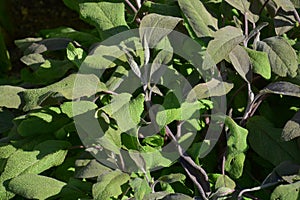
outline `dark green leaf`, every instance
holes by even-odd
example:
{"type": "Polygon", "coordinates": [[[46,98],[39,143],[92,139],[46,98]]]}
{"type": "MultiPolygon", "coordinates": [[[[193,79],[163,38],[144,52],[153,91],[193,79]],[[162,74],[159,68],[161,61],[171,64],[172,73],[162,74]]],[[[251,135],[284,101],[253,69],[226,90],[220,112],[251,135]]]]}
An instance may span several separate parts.
{"type": "Polygon", "coordinates": [[[9,130],[9,129],[13,127],[13,123],[12,123],[14,116],[11,112],[5,109],[6,110],[2,110],[0,107],[0,133],[2,133],[9,130]]]}
{"type": "Polygon", "coordinates": [[[46,199],[50,197],[54,196],[60,193],[60,192],[66,184],[66,183],[57,180],[49,177],[33,174],[23,174],[25,175],[18,176],[10,181],[8,186],[9,190],[10,190],[16,194],[28,199],[46,199]]]}
{"type": "Polygon", "coordinates": [[[291,161],[300,162],[299,154],[299,150],[296,141],[292,141],[286,142],[282,141],[281,138],[282,129],[275,128],[273,124],[263,117],[259,116],[256,116],[249,119],[247,123],[247,128],[249,131],[249,140],[250,144],[254,151],[258,153],[262,157],[267,160],[274,165],[277,165],[284,161],[290,160],[291,161]]]}
{"type": "Polygon", "coordinates": [[[300,111],[298,111],[293,117],[292,119],[288,121],[284,127],[282,134],[282,138],[286,141],[289,141],[295,138],[300,137],[300,111]]]}
{"type": "Polygon", "coordinates": [[[161,176],[158,180],[158,181],[166,183],[171,183],[179,181],[184,181],[186,177],[185,176],[185,175],[178,173],[174,174],[172,174],[161,176]]]}
{"type": "Polygon", "coordinates": [[[178,193],[174,193],[176,194],[170,194],[162,198],[162,200],[192,200],[194,199],[184,194],[178,193]]]}
{"type": "Polygon", "coordinates": [[[218,29],[217,21],[207,10],[201,1],[195,0],[188,0],[190,1],[183,0],[179,0],[178,2],[181,9],[184,15],[193,29],[197,37],[203,37],[212,36],[212,33],[218,29]]]}
{"type": "Polygon", "coordinates": [[[289,82],[279,81],[280,82],[275,82],[270,84],[262,90],[261,89],[260,94],[269,94],[267,93],[276,94],[285,95],[289,96],[300,97],[300,86],[297,85],[289,82]]]}
{"type": "Polygon", "coordinates": [[[95,159],[91,160],[77,160],[75,164],[77,167],[75,173],[75,177],[78,178],[90,178],[97,177],[102,174],[107,172],[111,171],[111,169],[105,166],[100,163],[95,159]],[[88,161],[87,162],[87,163],[84,162],[88,161]]]}
{"type": "Polygon", "coordinates": [[[278,75],[284,77],[288,75],[292,77],[296,76],[298,67],[297,58],[297,56],[294,49],[292,48],[290,44],[283,39],[279,37],[271,37],[258,42],[257,43],[257,48],[258,50],[266,52],[268,55],[270,63],[272,68],[272,72],[273,72],[278,75]]]}

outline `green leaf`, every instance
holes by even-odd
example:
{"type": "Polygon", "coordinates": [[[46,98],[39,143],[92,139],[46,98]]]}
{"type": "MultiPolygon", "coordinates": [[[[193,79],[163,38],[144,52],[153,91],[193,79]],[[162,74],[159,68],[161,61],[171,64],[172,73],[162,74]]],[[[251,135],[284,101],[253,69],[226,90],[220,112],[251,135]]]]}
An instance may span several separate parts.
{"type": "Polygon", "coordinates": [[[236,179],[237,179],[242,176],[245,158],[245,152],[248,148],[247,141],[248,130],[236,124],[234,120],[231,118],[227,116],[225,119],[225,123],[228,127],[230,130],[229,136],[227,142],[227,152],[225,166],[225,170],[229,172],[230,176],[231,176],[236,179]]]}
{"type": "Polygon", "coordinates": [[[104,173],[110,172],[111,170],[111,169],[105,166],[100,163],[95,159],[91,160],[80,159],[76,161],[75,164],[77,167],[75,173],[75,177],[78,178],[90,178],[97,177],[104,173]]]}
{"type": "Polygon", "coordinates": [[[194,199],[184,194],[178,193],[173,193],[175,194],[170,194],[162,198],[162,200],[192,200],[194,199]]]}
{"type": "Polygon", "coordinates": [[[57,180],[49,177],[33,174],[25,174],[14,178],[10,181],[8,186],[9,190],[25,198],[32,199],[46,199],[50,197],[54,196],[60,193],[64,186],[66,186],[66,183],[57,180]]]}
{"type": "Polygon", "coordinates": [[[58,93],[67,99],[71,100],[86,96],[88,97],[93,95],[98,92],[105,90],[105,86],[99,79],[96,75],[76,74],[72,74],[58,82],[42,88],[36,89],[29,89],[23,92],[24,98],[26,104],[22,110],[27,111],[33,109],[38,108],[41,103],[45,100],[45,96],[58,93]]]}
{"type": "Polygon", "coordinates": [[[79,69],[81,65],[86,56],[86,54],[83,49],[79,48],[76,48],[72,43],[68,43],[70,44],[67,47],[67,58],[72,62],[73,62],[79,69]]]}
{"type": "Polygon", "coordinates": [[[294,183],[286,185],[281,185],[275,188],[275,189],[272,194],[270,199],[273,200],[298,200],[300,195],[300,189],[299,191],[300,185],[300,181],[294,183]]]}
{"type": "Polygon", "coordinates": [[[127,182],[130,178],[129,175],[118,170],[116,170],[111,172],[103,174],[102,175],[98,177],[98,182],[93,185],[93,190],[92,188],[93,195],[93,199],[98,200],[108,200],[112,198],[112,197],[116,197],[121,194],[122,194],[122,191],[121,186],[127,182]]]}
{"type": "Polygon", "coordinates": [[[248,83],[250,83],[252,80],[252,72],[250,59],[245,49],[242,47],[238,45],[229,53],[229,57],[235,69],[244,80],[248,83]]]}
{"type": "Polygon", "coordinates": [[[6,131],[10,130],[13,126],[14,124],[12,122],[14,118],[14,117],[13,113],[8,110],[2,110],[0,107],[0,133],[6,132],[6,131]]]}
{"type": "Polygon", "coordinates": [[[125,8],[124,3],[110,2],[100,1],[102,2],[87,2],[79,3],[79,11],[82,18],[87,22],[96,27],[102,39],[105,39],[120,32],[128,30],[128,27],[125,18],[125,8]]]}
{"type": "Polygon", "coordinates": [[[0,99],[0,107],[14,108],[18,109],[21,104],[21,100],[22,101],[20,97],[21,92],[22,92],[26,89],[19,87],[12,86],[6,85],[2,86],[0,86],[0,94],[1,92],[0,99]]]}
{"type": "Polygon", "coordinates": [[[157,180],[160,182],[167,183],[171,183],[179,181],[184,181],[186,177],[185,176],[184,174],[177,173],[175,174],[171,174],[162,176],[157,180]]]}
{"type": "Polygon", "coordinates": [[[258,21],[259,17],[260,16],[256,15],[250,11],[250,9],[251,3],[247,0],[226,0],[226,2],[232,6],[240,11],[243,15],[247,14],[247,18],[250,22],[254,23],[258,21]]]}
{"type": "Polygon", "coordinates": [[[216,190],[223,187],[228,188],[233,190],[233,188],[234,190],[236,186],[235,182],[226,175],[222,175],[218,177],[216,182],[215,184],[215,188],[216,190]]]}
{"type": "Polygon", "coordinates": [[[300,111],[298,111],[293,117],[293,118],[286,123],[283,129],[282,136],[283,140],[288,141],[289,141],[295,138],[300,137],[300,111]]]}
{"type": "Polygon", "coordinates": [[[34,136],[46,134],[52,134],[63,126],[71,120],[61,114],[59,109],[55,107],[49,107],[51,108],[47,108],[35,111],[30,113],[26,115],[24,119],[21,119],[22,116],[14,120],[19,123],[17,129],[18,133],[22,136],[26,137],[30,136],[34,136]],[[18,122],[20,120],[19,119],[22,121],[18,122]]]}
{"type": "Polygon", "coordinates": [[[193,88],[193,91],[198,99],[202,99],[215,96],[222,96],[226,94],[233,88],[233,84],[221,81],[213,78],[213,79],[205,83],[201,83],[197,85],[193,88]]]}
{"type": "Polygon", "coordinates": [[[264,88],[264,89],[260,91],[260,94],[274,94],[285,95],[289,96],[300,97],[300,86],[297,85],[289,82],[279,81],[280,82],[275,82],[270,84],[264,88]]]}
{"type": "Polygon", "coordinates": [[[290,1],[292,0],[273,0],[277,6],[282,8],[283,10],[288,11],[293,11],[295,8],[292,2],[290,1]]]}
{"type": "Polygon", "coordinates": [[[295,17],[293,12],[286,12],[280,9],[279,9],[275,17],[274,16],[274,21],[275,31],[277,35],[282,35],[287,32],[293,28],[294,28],[296,21],[295,17]]]}
{"type": "Polygon", "coordinates": [[[130,94],[126,93],[122,93],[114,96],[111,103],[107,105],[100,109],[105,112],[111,117],[115,119],[121,131],[125,132],[131,129],[136,128],[138,124],[140,121],[140,117],[144,109],[144,97],[141,93],[136,99],[130,100],[131,96],[130,94]]]}
{"type": "Polygon", "coordinates": [[[214,39],[208,43],[208,45],[207,50],[210,55],[216,64],[218,63],[224,59],[226,59],[229,54],[237,45],[243,41],[245,37],[244,37],[242,32],[241,29],[235,27],[229,26],[223,27],[225,28],[220,29],[213,34],[214,39]]]}
{"type": "Polygon", "coordinates": [[[251,62],[253,68],[253,72],[254,72],[260,75],[266,79],[270,79],[271,77],[271,68],[270,63],[268,58],[268,54],[265,52],[258,51],[247,48],[245,48],[250,58],[250,62],[251,62]]]}
{"type": "Polygon", "coordinates": [[[62,113],[66,114],[69,118],[72,118],[78,115],[80,115],[89,111],[94,110],[98,107],[95,103],[88,101],[78,101],[74,102],[65,102],[60,106],[62,113]]]}
{"type": "Polygon", "coordinates": [[[134,196],[136,200],[144,200],[144,196],[147,194],[150,194],[152,192],[151,188],[148,183],[145,179],[137,178],[136,178],[128,183],[130,184],[130,185],[134,192],[134,196]]]}
{"type": "Polygon", "coordinates": [[[148,45],[149,48],[153,48],[166,36],[173,31],[173,30],[176,26],[181,20],[181,19],[176,17],[166,16],[155,14],[149,14],[144,17],[143,18],[141,22],[139,31],[140,35],[141,41],[146,41],[148,45]]]}
{"type": "Polygon", "coordinates": [[[290,76],[294,78],[297,74],[298,64],[297,60],[297,56],[294,49],[292,48],[290,44],[283,39],[279,37],[272,37],[270,38],[265,39],[262,41],[258,41],[257,44],[257,49],[261,51],[263,51],[267,53],[269,58],[270,64],[272,68],[272,72],[282,77],[290,76]]]}
{"type": "Polygon", "coordinates": [[[153,200],[162,199],[164,197],[169,194],[169,192],[163,191],[161,192],[157,192],[145,195],[143,200],[153,200]]]}
{"type": "Polygon", "coordinates": [[[266,160],[273,164],[273,165],[277,165],[284,161],[290,160],[291,161],[300,162],[299,154],[299,150],[296,141],[292,141],[286,142],[282,141],[281,138],[282,129],[275,128],[273,124],[263,117],[259,116],[256,116],[249,119],[247,123],[247,128],[249,131],[249,135],[248,137],[250,145],[256,153],[257,153],[266,160]]]}
{"type": "Polygon", "coordinates": [[[216,19],[209,13],[201,1],[195,0],[188,0],[190,1],[182,0],[178,0],[179,5],[184,15],[189,23],[193,29],[197,37],[203,37],[212,36],[212,35],[218,28],[218,24],[216,19]]]}

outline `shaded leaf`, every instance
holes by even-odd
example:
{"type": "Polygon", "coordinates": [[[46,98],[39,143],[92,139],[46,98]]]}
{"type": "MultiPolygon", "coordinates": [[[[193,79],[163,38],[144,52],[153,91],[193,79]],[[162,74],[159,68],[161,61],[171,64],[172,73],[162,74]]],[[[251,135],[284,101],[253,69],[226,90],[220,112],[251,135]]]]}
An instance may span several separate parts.
{"type": "Polygon", "coordinates": [[[227,58],[228,54],[240,43],[244,40],[244,37],[242,33],[241,29],[230,26],[227,26],[217,31],[213,34],[214,39],[208,43],[208,45],[207,50],[210,55],[216,64],[217,63],[218,63],[224,59],[227,58]]]}
{"type": "Polygon", "coordinates": [[[270,79],[271,77],[271,68],[270,63],[268,58],[268,54],[265,52],[258,51],[247,48],[246,49],[246,50],[250,58],[250,62],[251,62],[253,68],[253,72],[258,74],[265,78],[266,79],[270,79]]]}
{"type": "Polygon", "coordinates": [[[277,165],[284,161],[290,160],[291,161],[300,162],[299,154],[299,150],[296,141],[292,141],[286,142],[282,141],[281,138],[282,129],[275,128],[273,124],[263,117],[259,116],[256,116],[249,119],[247,123],[247,128],[249,131],[249,136],[248,136],[250,144],[254,151],[266,160],[273,164],[273,165],[277,165]]]}
{"type": "Polygon", "coordinates": [[[97,177],[104,173],[111,171],[111,169],[105,166],[100,163],[95,159],[91,160],[80,160],[80,159],[76,161],[75,164],[77,167],[75,171],[75,177],[78,178],[90,178],[97,177]]]}
{"type": "Polygon", "coordinates": [[[248,20],[253,23],[257,22],[259,18],[259,17],[260,16],[256,15],[250,11],[250,5],[251,3],[247,0],[226,0],[226,2],[230,4],[232,6],[240,11],[243,15],[247,14],[248,20]]]}
{"type": "Polygon", "coordinates": [[[252,81],[252,69],[249,56],[244,48],[238,45],[229,53],[229,57],[235,69],[244,80],[249,83],[252,81]]]}
{"type": "Polygon", "coordinates": [[[291,12],[286,12],[280,9],[279,10],[274,18],[274,22],[275,30],[277,35],[282,35],[290,30],[295,27],[296,20],[294,16],[294,12],[290,11],[291,12]]]}
{"type": "Polygon", "coordinates": [[[60,192],[66,184],[66,183],[57,180],[49,177],[33,174],[23,174],[25,175],[16,176],[18,177],[14,178],[10,181],[8,186],[9,190],[25,198],[32,199],[46,199],[50,197],[54,196],[60,193],[60,192]]]}
{"type": "Polygon", "coordinates": [[[93,199],[98,200],[108,200],[112,198],[112,197],[116,197],[121,194],[122,194],[122,191],[121,186],[125,183],[130,179],[129,175],[120,171],[116,170],[111,172],[103,174],[102,175],[98,177],[98,182],[93,185],[93,190],[92,188],[93,195],[93,199]]]}
{"type": "Polygon", "coordinates": [[[164,197],[169,194],[169,192],[163,191],[161,192],[157,192],[145,195],[143,200],[153,200],[162,199],[164,197]]]}
{"type": "Polygon", "coordinates": [[[192,200],[194,199],[184,194],[179,193],[175,193],[173,194],[168,194],[168,195],[163,197],[162,200],[192,200]]]}
{"type": "Polygon", "coordinates": [[[293,117],[293,118],[286,123],[283,129],[282,136],[283,140],[288,141],[289,141],[295,138],[300,137],[300,111],[298,111],[293,117]]]}
{"type": "Polygon", "coordinates": [[[233,190],[233,188],[234,190],[236,186],[235,182],[226,175],[222,175],[220,176],[219,176],[215,184],[215,188],[216,190],[223,187],[228,188],[233,190]]]}
{"type": "Polygon", "coordinates": [[[2,110],[0,107],[0,133],[2,133],[9,130],[13,127],[13,123],[12,122],[14,117],[13,113],[12,113],[9,111],[5,109],[6,110],[2,110]]]}
{"type": "Polygon", "coordinates": [[[172,174],[161,176],[158,180],[158,181],[166,183],[171,183],[179,181],[184,181],[186,177],[185,176],[184,174],[176,173],[177,174],[172,174]]]}
{"type": "Polygon", "coordinates": [[[258,41],[257,44],[257,49],[261,51],[263,51],[267,53],[269,58],[270,64],[272,68],[272,72],[273,72],[278,75],[284,77],[288,75],[292,77],[296,76],[298,67],[297,58],[297,56],[294,49],[292,48],[290,44],[283,39],[279,37],[272,37],[270,38],[265,39],[262,41],[258,41]]]}
{"type": "Polygon", "coordinates": [[[214,18],[207,10],[201,1],[195,0],[188,0],[190,1],[182,0],[178,0],[179,5],[184,15],[189,23],[193,29],[197,37],[203,37],[212,36],[212,33],[218,29],[217,19],[214,18]]]}
{"type": "Polygon", "coordinates": [[[260,91],[260,94],[269,94],[267,93],[276,94],[285,95],[289,96],[300,97],[300,86],[297,85],[289,82],[279,81],[280,82],[275,82],[270,84],[264,88],[264,89],[260,91]]]}
{"type": "Polygon", "coordinates": [[[300,181],[294,183],[286,185],[281,185],[275,188],[275,189],[272,194],[270,199],[273,200],[298,200],[300,195],[300,181]]]}

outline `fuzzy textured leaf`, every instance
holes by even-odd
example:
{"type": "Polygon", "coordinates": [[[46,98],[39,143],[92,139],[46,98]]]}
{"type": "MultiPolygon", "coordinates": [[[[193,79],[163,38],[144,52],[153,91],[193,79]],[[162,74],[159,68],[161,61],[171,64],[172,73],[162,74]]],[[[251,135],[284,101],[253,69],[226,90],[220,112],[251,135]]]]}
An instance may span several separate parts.
{"type": "Polygon", "coordinates": [[[295,138],[300,137],[300,111],[298,111],[293,117],[293,118],[288,121],[285,125],[283,129],[282,136],[283,140],[288,141],[289,141],[295,138]]]}
{"type": "Polygon", "coordinates": [[[270,79],[271,77],[271,68],[270,63],[268,58],[268,54],[265,52],[258,51],[247,48],[246,49],[246,50],[250,58],[250,62],[251,62],[253,68],[253,72],[258,74],[265,78],[266,79],[270,79]]]}

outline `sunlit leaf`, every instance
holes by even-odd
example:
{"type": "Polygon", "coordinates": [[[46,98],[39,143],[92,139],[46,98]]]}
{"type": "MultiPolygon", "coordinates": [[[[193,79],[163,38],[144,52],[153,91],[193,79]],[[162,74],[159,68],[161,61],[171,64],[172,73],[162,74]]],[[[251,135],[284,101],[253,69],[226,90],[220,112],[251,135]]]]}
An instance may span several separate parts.
{"type": "Polygon", "coordinates": [[[265,52],[257,51],[247,48],[246,49],[246,50],[250,58],[250,62],[251,62],[253,68],[253,72],[258,74],[265,78],[266,79],[270,79],[271,77],[271,68],[270,63],[268,58],[268,54],[265,52]]]}
{"type": "Polygon", "coordinates": [[[294,183],[285,185],[281,185],[275,188],[275,189],[272,194],[270,199],[273,200],[298,200],[299,198],[300,192],[299,187],[300,189],[300,181],[294,183]]]}
{"type": "Polygon", "coordinates": [[[136,200],[143,200],[145,195],[148,194],[150,194],[152,192],[151,188],[145,179],[137,178],[134,179],[129,183],[131,187],[132,187],[134,192],[134,196],[136,200]]]}
{"type": "Polygon", "coordinates": [[[293,118],[288,121],[285,125],[283,129],[282,136],[282,137],[285,141],[289,141],[295,138],[300,137],[300,111],[298,111],[293,117],[293,118]]]}

